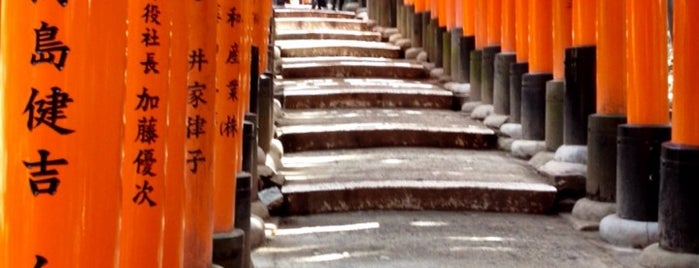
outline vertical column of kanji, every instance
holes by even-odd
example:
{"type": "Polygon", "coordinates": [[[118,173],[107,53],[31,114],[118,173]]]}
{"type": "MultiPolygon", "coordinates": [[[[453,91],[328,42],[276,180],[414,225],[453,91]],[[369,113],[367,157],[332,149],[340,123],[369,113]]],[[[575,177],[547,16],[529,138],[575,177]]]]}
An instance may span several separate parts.
{"type": "Polygon", "coordinates": [[[81,178],[85,178],[85,192],[82,216],[83,227],[81,235],[79,263],[73,264],[72,267],[117,267],[119,229],[122,194],[121,176],[122,150],[122,136],[125,83],[124,79],[126,39],[126,1],[71,1],[67,7],[68,15],[71,19],[67,21],[71,31],[67,32],[66,40],[71,48],[69,61],[80,64],[75,73],[68,69],[67,84],[69,88],[86,88],[72,95],[76,105],[81,110],[76,115],[79,121],[78,130],[73,134],[80,140],[82,156],[71,164],[76,165],[81,178]]]}
{"type": "Polygon", "coordinates": [[[126,93],[124,104],[124,159],[122,164],[123,186],[122,209],[122,229],[120,249],[120,267],[160,267],[162,263],[164,199],[165,181],[165,141],[167,132],[166,123],[167,109],[165,105],[167,102],[169,58],[169,15],[165,3],[155,0],[129,0],[128,4],[126,93]]]}
{"type": "Polygon", "coordinates": [[[72,88],[66,84],[66,76],[77,75],[79,62],[73,62],[69,56],[70,46],[66,39],[66,17],[68,1],[24,1],[6,2],[3,8],[7,19],[3,24],[10,27],[2,30],[4,35],[7,31],[7,41],[2,46],[7,69],[4,74],[5,80],[4,112],[5,116],[5,145],[7,157],[7,182],[4,202],[16,207],[6,207],[7,219],[5,230],[8,234],[7,249],[7,267],[42,267],[48,264],[58,267],[71,267],[77,262],[83,204],[84,178],[80,177],[75,162],[80,153],[75,147],[81,145],[76,135],[79,120],[76,113],[83,112],[82,100],[74,97],[87,89],[78,87],[72,88]]]}
{"type": "Polygon", "coordinates": [[[170,36],[171,40],[169,56],[170,60],[168,100],[167,105],[167,124],[168,134],[166,140],[166,165],[164,215],[165,219],[164,226],[164,237],[167,242],[163,246],[163,267],[174,268],[183,267],[185,212],[186,187],[185,182],[185,153],[186,113],[188,96],[187,85],[187,70],[188,28],[186,11],[183,7],[188,0],[169,0],[167,9],[170,14],[170,36]]]}
{"type": "Polygon", "coordinates": [[[213,166],[211,165],[213,157],[213,141],[218,130],[214,123],[215,87],[215,72],[217,5],[216,0],[187,0],[186,9],[189,27],[187,61],[187,81],[188,101],[186,110],[185,181],[187,188],[187,193],[185,213],[185,236],[184,267],[210,267],[212,258],[213,212],[213,166]]]}
{"type": "MultiPolygon", "coordinates": [[[[31,136],[28,127],[34,127],[34,116],[30,117],[26,114],[22,114],[25,109],[32,87],[37,87],[31,83],[33,67],[29,61],[34,53],[37,39],[34,29],[37,23],[35,4],[28,1],[3,1],[1,9],[2,17],[0,32],[0,56],[2,73],[1,77],[3,90],[0,90],[2,110],[2,128],[3,142],[1,158],[0,201],[0,267],[32,267],[36,262],[36,256],[43,256],[33,246],[33,239],[30,235],[33,229],[31,222],[33,218],[32,212],[37,198],[52,198],[49,194],[34,195],[28,183],[29,172],[22,162],[29,157],[31,136]]],[[[32,116],[36,109],[32,109],[32,116]]],[[[61,55],[59,50],[57,56],[61,55]]]]}
{"type": "Polygon", "coordinates": [[[221,233],[233,231],[234,215],[234,206],[236,183],[235,177],[241,167],[242,159],[242,124],[244,104],[241,94],[243,88],[245,72],[245,66],[249,66],[249,62],[241,61],[241,51],[250,44],[247,40],[244,17],[251,16],[249,1],[218,0],[220,18],[217,24],[217,42],[219,48],[227,48],[216,54],[216,83],[215,124],[217,129],[214,142],[214,232],[221,233]]]}

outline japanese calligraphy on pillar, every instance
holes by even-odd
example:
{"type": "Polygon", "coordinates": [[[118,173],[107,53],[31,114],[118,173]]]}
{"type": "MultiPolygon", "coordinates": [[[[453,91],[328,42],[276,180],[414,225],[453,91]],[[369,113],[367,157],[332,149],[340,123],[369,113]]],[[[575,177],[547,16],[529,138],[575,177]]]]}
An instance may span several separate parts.
{"type": "MultiPolygon", "coordinates": [[[[20,150],[22,161],[11,164],[23,166],[27,175],[17,179],[23,181],[25,193],[30,194],[34,209],[33,221],[26,222],[25,226],[30,229],[33,236],[38,238],[56,232],[58,228],[77,223],[71,219],[76,216],[69,213],[70,209],[80,205],[75,198],[81,194],[78,187],[81,183],[80,178],[75,178],[69,166],[73,160],[66,148],[75,142],[75,105],[82,100],[73,96],[75,88],[68,87],[66,81],[67,72],[73,72],[70,41],[67,40],[67,29],[64,18],[67,12],[68,1],[32,0],[30,5],[37,16],[29,21],[30,28],[24,28],[21,33],[31,40],[31,53],[21,55],[32,76],[20,76],[30,82],[26,88],[10,88],[10,92],[16,90],[25,96],[20,108],[15,110],[14,114],[21,114],[23,124],[11,126],[23,131],[29,145],[20,150]],[[46,225],[45,220],[59,216],[65,219],[56,219],[55,226],[46,225]]],[[[38,240],[31,241],[33,254],[21,256],[24,260],[32,264],[31,268],[51,265],[61,265],[73,260],[62,255],[70,252],[52,247],[46,241],[38,240]]],[[[66,229],[63,234],[52,235],[52,239],[66,243],[71,243],[69,235],[76,230],[66,229]]]]}
{"type": "Polygon", "coordinates": [[[233,215],[225,212],[234,210],[233,205],[229,200],[234,200],[235,180],[231,180],[241,168],[242,156],[242,121],[246,107],[245,102],[245,94],[249,84],[249,53],[252,36],[245,32],[253,17],[250,1],[219,0],[219,19],[217,25],[217,43],[220,50],[217,56],[216,104],[215,127],[214,178],[217,191],[214,194],[214,227],[216,232],[226,232],[233,229],[233,215]]]}
{"type": "Polygon", "coordinates": [[[120,250],[121,267],[149,266],[158,267],[162,261],[159,252],[163,242],[163,227],[162,222],[163,212],[166,155],[165,146],[167,135],[167,106],[169,83],[170,17],[167,6],[167,1],[157,0],[128,0],[128,25],[126,85],[126,95],[124,105],[124,158],[122,162],[123,183],[122,212],[122,230],[120,250]]]}

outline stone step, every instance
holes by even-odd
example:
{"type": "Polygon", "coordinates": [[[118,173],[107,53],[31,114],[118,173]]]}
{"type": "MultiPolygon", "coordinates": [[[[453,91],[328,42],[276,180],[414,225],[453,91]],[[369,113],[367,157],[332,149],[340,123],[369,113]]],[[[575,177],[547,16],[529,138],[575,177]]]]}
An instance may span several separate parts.
{"type": "Polygon", "coordinates": [[[284,79],[277,82],[282,89],[280,95],[285,109],[339,108],[410,108],[451,109],[453,105],[453,94],[449,91],[430,83],[412,80],[386,79],[357,79],[348,78],[344,79],[284,79]]]}
{"type": "Polygon", "coordinates": [[[273,12],[276,18],[306,17],[327,18],[335,18],[352,19],[357,15],[353,12],[339,11],[321,10],[299,9],[282,8],[278,8],[273,12]]]}
{"type": "Polygon", "coordinates": [[[414,61],[390,59],[365,57],[300,57],[296,58],[282,58],[281,63],[281,73],[284,78],[300,78],[347,77],[366,78],[370,77],[379,78],[390,78],[415,79],[428,78],[429,74],[423,65],[414,61]]]}
{"type": "Polygon", "coordinates": [[[494,149],[498,141],[494,131],[471,119],[467,114],[446,110],[422,109],[321,109],[291,110],[287,109],[277,121],[277,135],[282,142],[286,152],[354,148],[385,147],[427,147],[481,149],[494,149]]]}
{"type": "Polygon", "coordinates": [[[282,57],[312,57],[335,56],[366,57],[389,58],[402,58],[402,51],[399,47],[389,43],[347,40],[315,40],[311,42],[307,40],[281,40],[274,43],[280,48],[282,57]]]}
{"type": "Polygon", "coordinates": [[[283,40],[321,40],[325,39],[342,40],[371,41],[380,42],[382,39],[381,33],[370,31],[335,30],[318,29],[314,30],[293,30],[277,31],[274,39],[278,41],[283,40]]]}
{"type": "Polygon", "coordinates": [[[370,21],[364,21],[356,19],[328,18],[275,18],[275,31],[298,30],[307,30],[326,29],[343,30],[366,31],[371,31],[376,24],[370,21]]]}
{"type": "Polygon", "coordinates": [[[467,210],[528,213],[551,213],[556,195],[556,188],[548,184],[524,162],[508,157],[505,153],[496,151],[475,151],[454,149],[414,148],[376,148],[370,149],[319,151],[285,154],[282,160],[284,167],[281,173],[287,178],[282,190],[285,201],[284,214],[301,214],[364,210],[467,210]]]}

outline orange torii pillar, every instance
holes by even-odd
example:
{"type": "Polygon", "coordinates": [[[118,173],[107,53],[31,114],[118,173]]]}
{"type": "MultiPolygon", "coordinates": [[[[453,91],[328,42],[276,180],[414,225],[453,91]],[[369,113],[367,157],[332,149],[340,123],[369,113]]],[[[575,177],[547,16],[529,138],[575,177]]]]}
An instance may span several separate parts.
{"type": "Polygon", "coordinates": [[[547,82],[546,89],[546,122],[545,137],[546,149],[549,151],[554,151],[563,144],[563,100],[565,95],[564,68],[565,49],[571,46],[572,40],[572,0],[554,0],[553,23],[553,61],[554,65],[553,80],[547,82]]]}
{"type": "MultiPolygon", "coordinates": [[[[616,215],[605,217],[600,225],[600,235],[612,243],[628,246],[641,247],[658,241],[658,195],[661,182],[661,157],[662,143],[670,139],[671,130],[669,126],[667,48],[667,0],[658,1],[642,0],[640,1],[626,1],[625,18],[626,32],[625,36],[626,58],[625,64],[626,72],[626,107],[628,123],[618,127],[617,145],[618,149],[616,187],[616,215]]],[[[682,213],[682,206],[672,206],[673,213],[682,213]]],[[[604,184],[600,181],[600,190],[604,190],[604,184]]],[[[678,267],[673,265],[665,267],[678,267]]]]}
{"type": "Polygon", "coordinates": [[[687,0],[675,0],[673,20],[674,58],[673,125],[671,141],[662,145],[659,210],[659,221],[660,239],[659,243],[643,250],[642,260],[647,261],[658,267],[695,267],[699,262],[699,214],[696,206],[699,202],[697,191],[699,187],[699,128],[698,123],[699,107],[695,103],[699,95],[696,89],[696,79],[699,75],[696,63],[699,58],[695,45],[699,38],[699,25],[696,20],[699,16],[699,2],[687,0]]]}
{"type": "Polygon", "coordinates": [[[475,47],[474,10],[474,6],[475,0],[462,0],[457,2],[457,7],[455,12],[457,12],[457,33],[459,29],[458,21],[460,17],[461,25],[460,23],[461,34],[458,47],[458,58],[454,59],[457,63],[460,73],[457,77],[457,82],[461,82],[470,83],[470,68],[471,54],[475,47]]]}
{"type": "Polygon", "coordinates": [[[120,267],[132,267],[142,265],[154,267],[162,267],[164,201],[165,195],[165,162],[166,164],[165,140],[168,136],[167,121],[167,107],[159,103],[168,103],[170,31],[169,23],[171,15],[166,4],[150,0],[130,0],[128,10],[126,88],[126,97],[124,101],[124,143],[122,167],[122,230],[120,240],[120,267]]]}
{"type": "MultiPolygon", "coordinates": [[[[216,27],[216,42],[219,49],[215,59],[216,73],[215,113],[213,122],[215,131],[213,135],[214,143],[213,156],[214,200],[214,248],[213,261],[217,264],[227,267],[232,266],[242,267],[245,260],[238,256],[244,256],[244,246],[247,239],[243,230],[234,230],[234,221],[243,219],[234,219],[236,203],[236,176],[241,169],[242,161],[242,125],[247,103],[245,96],[250,87],[250,55],[253,38],[248,29],[253,22],[253,7],[249,1],[217,0],[218,10],[224,19],[218,20],[216,27]],[[235,252],[228,252],[233,249],[242,249],[235,252]],[[230,258],[234,256],[239,258],[230,258]]],[[[254,37],[262,45],[262,33],[254,37]]],[[[258,10],[257,19],[262,19],[258,10]]]]}
{"type": "MultiPolygon", "coordinates": [[[[516,48],[515,29],[515,0],[501,0],[501,7],[502,11],[501,20],[501,52],[495,56],[494,67],[493,105],[495,114],[502,115],[510,115],[510,84],[510,70],[511,66],[516,60],[515,52],[516,48]]],[[[501,125],[506,120],[497,120],[501,125]]]]}
{"type": "Polygon", "coordinates": [[[3,90],[0,94],[2,131],[3,169],[0,178],[1,197],[0,202],[0,267],[113,267],[117,266],[119,230],[121,135],[123,101],[126,35],[104,36],[104,32],[125,32],[126,6],[124,2],[87,4],[78,2],[42,1],[2,1],[1,58],[3,90]],[[100,44],[103,49],[92,49],[95,44],[100,44]]]}
{"type": "Polygon", "coordinates": [[[3,1],[1,38],[3,90],[0,97],[3,102],[2,115],[3,172],[0,176],[0,188],[3,192],[0,219],[0,267],[116,267],[118,262],[119,212],[121,196],[121,131],[123,110],[126,34],[104,36],[104,32],[126,32],[126,2],[95,3],[48,1],[3,1]],[[91,49],[100,43],[100,50],[91,49]],[[23,16],[11,16],[21,12],[23,16]]]}
{"type": "Polygon", "coordinates": [[[553,78],[553,60],[552,9],[553,7],[552,0],[538,0],[536,1],[529,1],[528,11],[529,15],[529,72],[522,77],[521,114],[522,136],[524,140],[544,141],[545,137],[545,94],[546,82],[553,78]]]}
{"type": "Polygon", "coordinates": [[[475,48],[470,55],[470,101],[477,103],[480,103],[482,99],[481,89],[482,79],[482,62],[483,50],[487,42],[487,25],[486,21],[487,17],[487,9],[488,0],[474,0],[473,11],[473,15],[475,42],[475,48]]]}
{"type": "Polygon", "coordinates": [[[214,191],[213,166],[213,147],[214,135],[219,132],[214,123],[215,87],[215,78],[217,2],[213,0],[202,0],[200,1],[188,1],[185,7],[189,25],[188,47],[186,56],[187,60],[187,85],[188,101],[186,109],[185,174],[185,181],[187,188],[185,215],[185,230],[184,267],[210,267],[212,262],[213,213],[214,209],[213,198],[214,191]]]}
{"type": "Polygon", "coordinates": [[[515,124],[514,128],[521,130],[521,124],[519,127],[515,126],[521,123],[521,100],[522,76],[529,71],[528,58],[529,60],[529,2],[531,0],[515,0],[515,39],[516,63],[512,64],[510,68],[510,94],[510,103],[509,107],[510,111],[508,122],[515,124]]]}
{"type": "MultiPolygon", "coordinates": [[[[634,87],[651,79],[655,86],[668,87],[661,80],[667,79],[666,62],[661,60],[665,53],[649,56],[656,59],[653,65],[626,67],[624,63],[639,64],[638,56],[628,59],[620,52],[626,49],[625,42],[634,42],[635,51],[627,56],[638,55],[639,50],[655,52],[665,40],[665,23],[660,23],[660,17],[646,17],[648,24],[640,29],[629,24],[651,14],[662,15],[665,9],[659,6],[649,7],[646,0],[642,6],[652,13],[632,11],[629,3],[610,1],[598,0],[597,5],[598,18],[597,55],[597,114],[590,116],[590,133],[588,133],[588,180],[594,174],[601,193],[614,191],[616,202],[616,213],[603,218],[600,224],[600,236],[607,241],[617,245],[629,247],[644,247],[658,240],[658,191],[660,168],[660,142],[670,139],[670,130],[666,125],[652,130],[643,130],[637,125],[623,125],[626,121],[626,91],[633,91],[630,95],[637,95],[639,88],[634,87]],[[639,68],[652,68],[656,70],[650,77],[635,76],[635,81],[628,81],[628,88],[620,78],[627,74],[638,73],[639,68]],[[647,43],[639,47],[639,30],[644,38],[658,39],[651,44],[647,43]],[[657,141],[649,140],[649,136],[638,136],[641,132],[652,133],[657,141]],[[623,37],[627,33],[631,34],[627,40],[623,37]],[[616,148],[607,145],[617,143],[616,148]]],[[[658,111],[667,121],[667,106],[659,105],[664,112],[658,111]]],[[[664,95],[666,91],[654,87],[652,91],[657,91],[664,95]]],[[[653,102],[664,101],[665,97],[661,97],[653,102]]],[[[638,117],[634,116],[634,121],[638,122],[638,117]]]]}
{"type": "MultiPolygon", "coordinates": [[[[587,137],[588,117],[595,112],[595,96],[596,86],[595,79],[596,75],[595,70],[596,53],[595,40],[596,34],[595,25],[596,21],[595,10],[596,2],[588,0],[573,0],[572,19],[573,36],[572,41],[572,47],[566,49],[565,62],[565,87],[564,110],[564,134],[563,141],[565,145],[582,146],[587,145],[587,137]]],[[[602,199],[613,201],[607,196],[602,199]]]]}
{"type": "Polygon", "coordinates": [[[501,40],[501,0],[488,0],[485,10],[486,16],[486,26],[487,30],[486,37],[486,45],[482,50],[481,83],[481,102],[484,104],[493,104],[494,72],[494,65],[495,55],[500,52],[501,48],[500,44],[501,40]]]}
{"type": "Polygon", "coordinates": [[[167,5],[170,19],[170,66],[168,100],[168,133],[166,145],[167,158],[166,167],[164,214],[165,218],[164,227],[164,233],[166,241],[163,246],[163,267],[184,268],[184,247],[185,208],[186,196],[185,171],[185,163],[186,116],[188,92],[180,89],[187,88],[187,57],[174,55],[188,55],[188,24],[186,10],[181,8],[187,0],[170,0],[167,5]]]}

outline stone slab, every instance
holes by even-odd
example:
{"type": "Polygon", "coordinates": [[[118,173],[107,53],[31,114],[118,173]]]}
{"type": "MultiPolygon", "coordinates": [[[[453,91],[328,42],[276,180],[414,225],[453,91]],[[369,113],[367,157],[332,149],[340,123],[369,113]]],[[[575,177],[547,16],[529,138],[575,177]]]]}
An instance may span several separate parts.
{"type": "Polygon", "coordinates": [[[281,48],[281,57],[313,57],[336,56],[363,57],[394,58],[402,58],[402,50],[397,46],[386,43],[380,42],[357,41],[351,40],[317,40],[310,42],[307,40],[283,40],[276,41],[275,45],[281,48]]]}
{"type": "Polygon", "coordinates": [[[365,31],[370,31],[374,27],[374,23],[369,21],[363,21],[355,19],[327,18],[275,18],[275,28],[277,31],[296,30],[308,30],[323,29],[342,30],[365,31]]]}
{"type": "Polygon", "coordinates": [[[462,113],[450,111],[427,109],[312,109],[308,110],[285,110],[285,115],[278,120],[277,136],[283,143],[286,152],[348,148],[391,147],[404,147],[409,146],[451,148],[482,149],[492,149],[497,145],[497,138],[495,133],[478,122],[472,120],[462,113]]]}
{"type": "Polygon", "coordinates": [[[428,74],[425,68],[420,64],[405,60],[362,57],[303,57],[301,58],[283,58],[281,74],[285,78],[312,78],[331,77],[340,78],[344,77],[361,78],[387,78],[418,79],[427,78],[428,74]]]}
{"type": "Polygon", "coordinates": [[[328,18],[337,18],[352,19],[356,16],[354,12],[339,11],[321,10],[297,9],[279,8],[275,8],[274,14],[276,18],[282,18],[305,17],[328,18]]]}
{"type": "Polygon", "coordinates": [[[579,198],[585,196],[586,178],[586,166],[584,165],[573,163],[561,162],[553,160],[554,161],[549,161],[538,168],[539,173],[548,179],[551,184],[556,186],[559,191],[559,194],[565,197],[579,198]]]}
{"type": "Polygon", "coordinates": [[[322,40],[326,39],[335,40],[344,40],[367,41],[372,41],[377,42],[381,41],[381,34],[373,31],[361,31],[339,30],[316,29],[314,30],[293,30],[277,31],[275,37],[275,41],[288,40],[322,40]]]}
{"type": "Polygon", "coordinates": [[[282,172],[288,180],[281,190],[285,197],[285,206],[287,214],[299,214],[372,209],[408,209],[469,210],[538,213],[547,213],[553,205],[556,193],[555,188],[545,183],[525,162],[514,159],[501,152],[495,151],[474,153],[468,150],[424,148],[377,148],[346,150],[316,151],[286,154],[283,160],[285,168],[282,172]]]}

